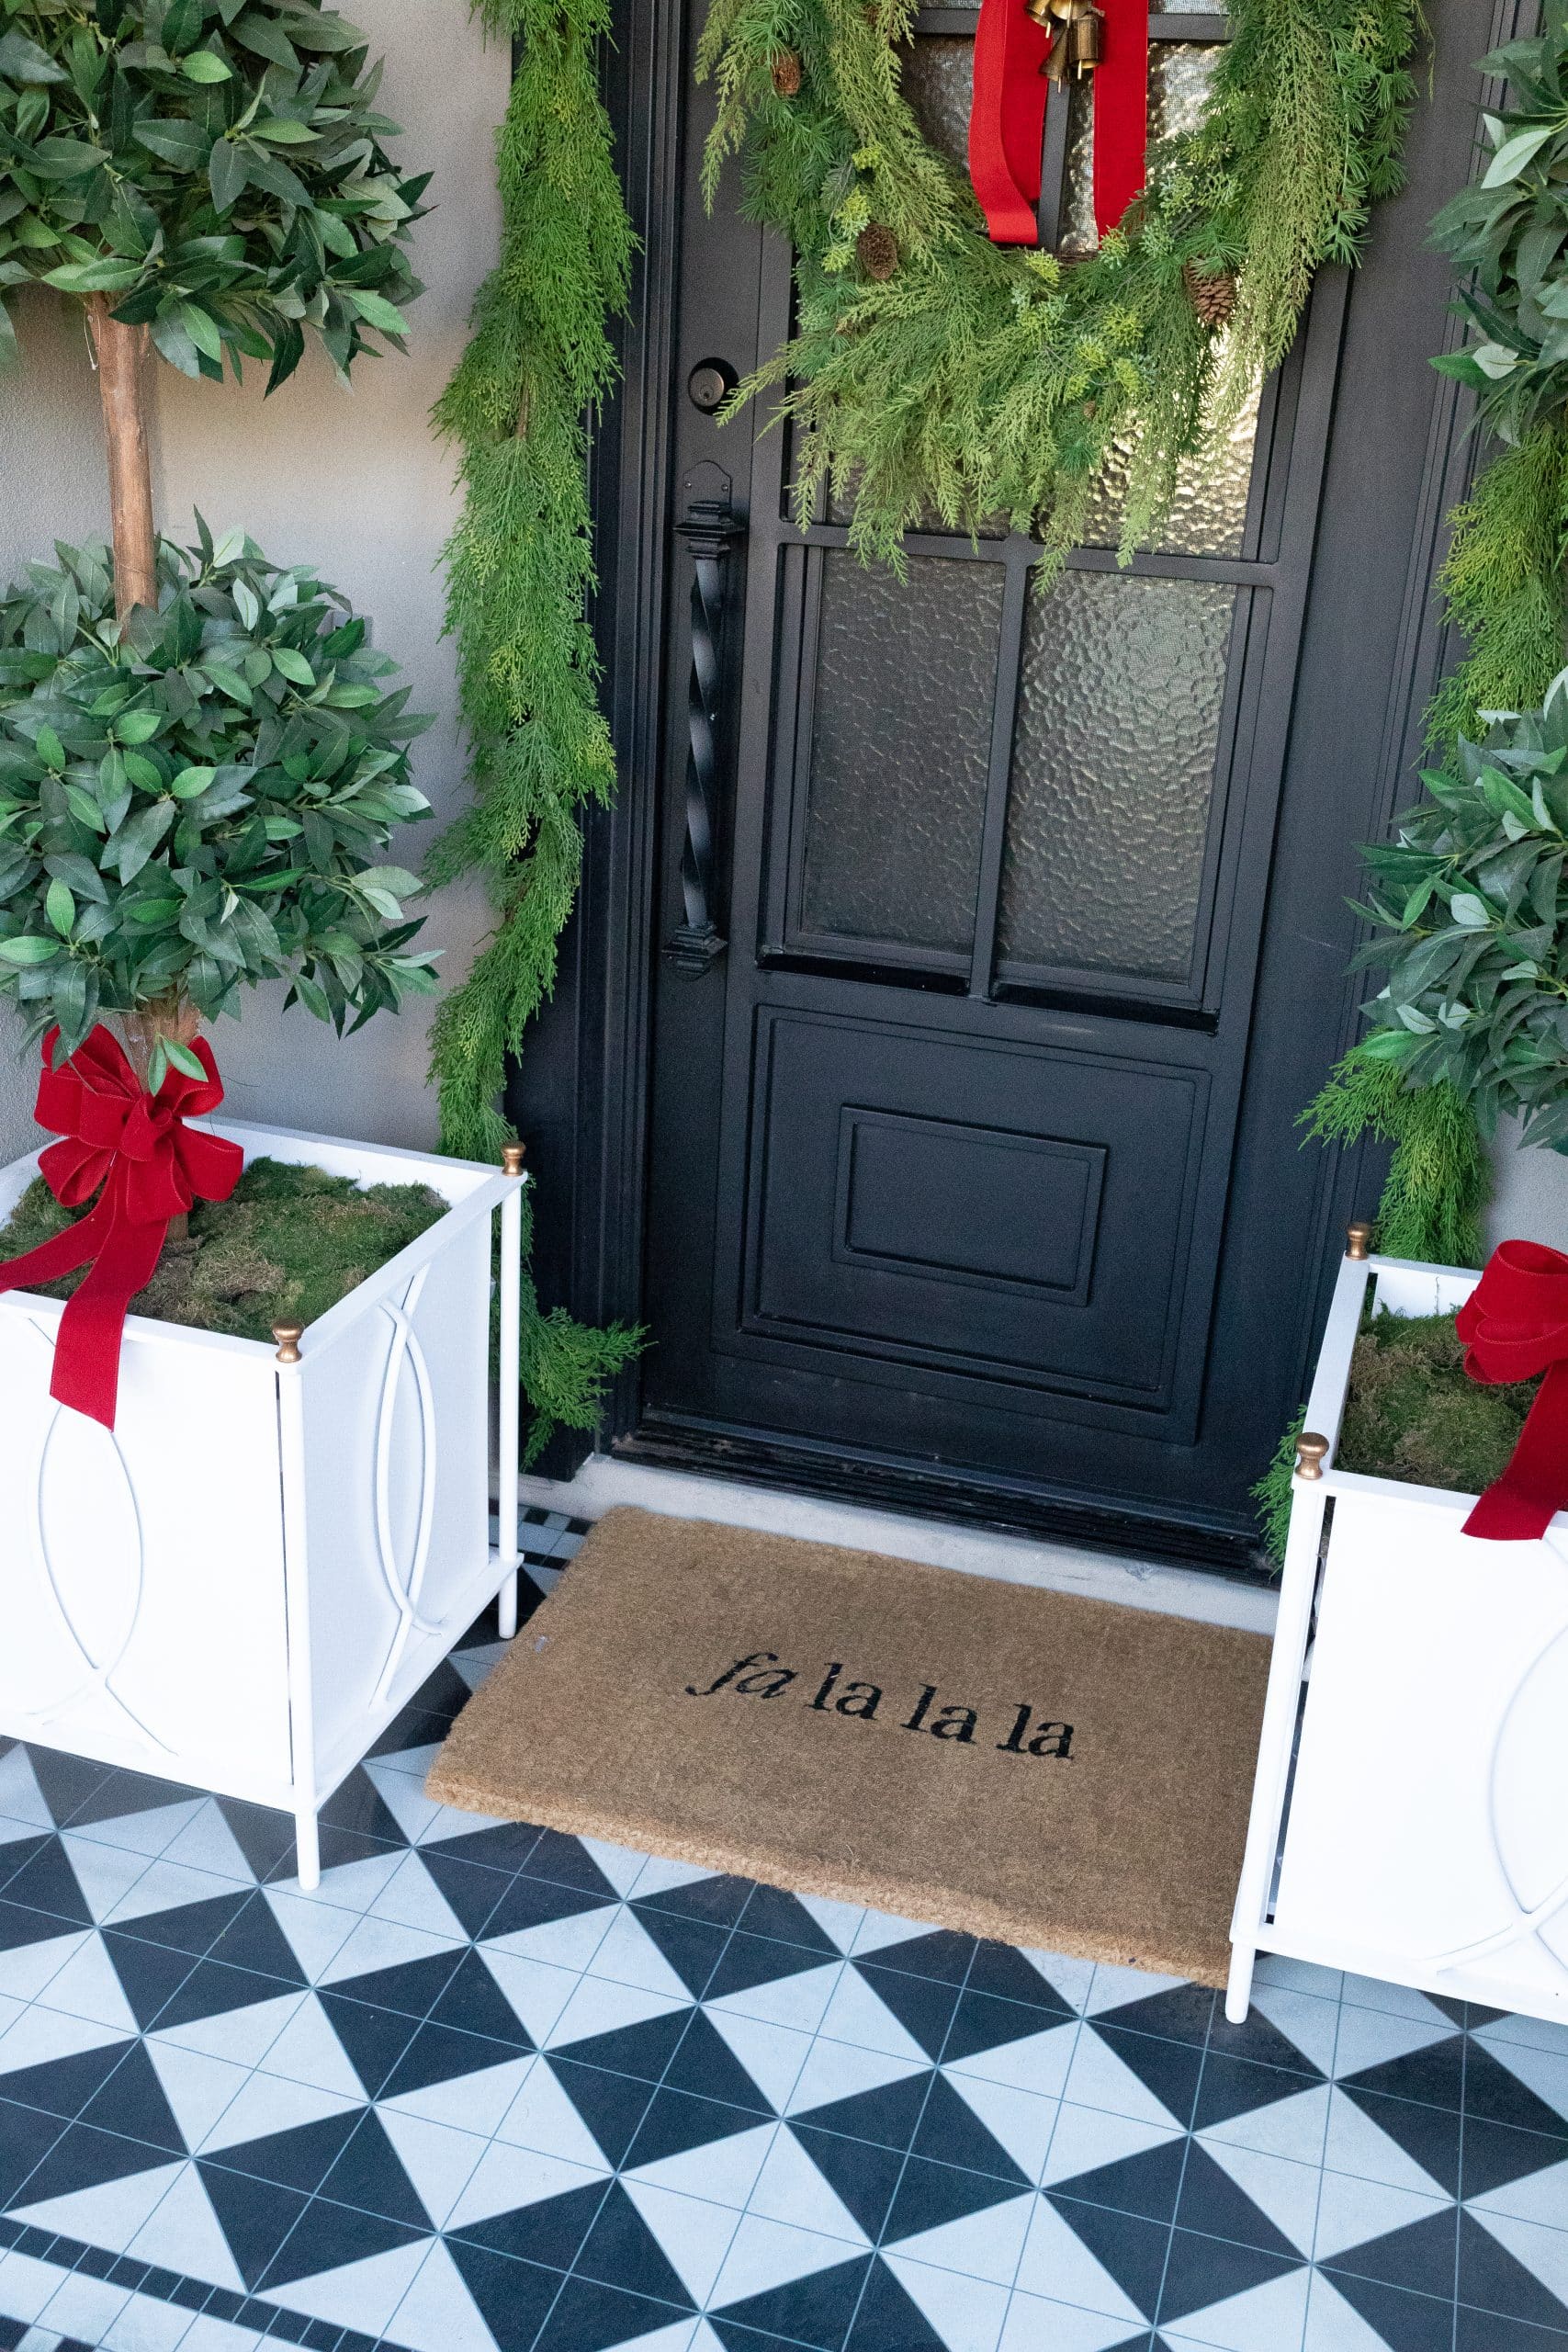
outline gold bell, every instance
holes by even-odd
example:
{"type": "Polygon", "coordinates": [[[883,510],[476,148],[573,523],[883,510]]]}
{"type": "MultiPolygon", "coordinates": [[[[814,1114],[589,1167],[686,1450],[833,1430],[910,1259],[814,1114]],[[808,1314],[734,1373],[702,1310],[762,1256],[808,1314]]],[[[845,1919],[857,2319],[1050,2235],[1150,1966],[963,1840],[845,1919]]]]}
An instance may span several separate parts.
{"type": "Polygon", "coordinates": [[[1101,39],[1103,19],[1099,9],[1091,6],[1074,18],[1068,32],[1069,61],[1072,71],[1079,76],[1090,72],[1100,63],[1102,52],[1101,39]]]}
{"type": "Polygon", "coordinates": [[[1102,51],[1102,17],[1090,0],[1024,0],[1025,13],[1053,36],[1052,49],[1043,70],[1057,84],[1091,73],[1100,61],[1102,51]]]}

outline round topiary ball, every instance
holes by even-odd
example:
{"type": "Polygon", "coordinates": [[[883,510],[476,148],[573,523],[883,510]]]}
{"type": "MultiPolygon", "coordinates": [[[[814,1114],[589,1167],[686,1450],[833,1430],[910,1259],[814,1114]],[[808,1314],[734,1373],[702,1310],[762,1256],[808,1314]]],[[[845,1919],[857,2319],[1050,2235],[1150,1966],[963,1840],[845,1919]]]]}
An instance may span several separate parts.
{"type": "MultiPolygon", "coordinates": [[[[97,0],[95,7],[51,0],[6,0],[0,32],[0,291],[36,279],[84,299],[104,297],[122,324],[147,326],[160,354],[184,374],[220,379],[246,357],[270,362],[269,391],[294,371],[314,333],[343,376],[378,335],[401,347],[404,305],[420,291],[404,248],[430,175],[403,176],[383,144],[399,129],[375,109],[379,67],[369,68],[363,34],[317,0],[97,0]]],[[[0,345],[13,339],[0,298],[0,345]]]]}

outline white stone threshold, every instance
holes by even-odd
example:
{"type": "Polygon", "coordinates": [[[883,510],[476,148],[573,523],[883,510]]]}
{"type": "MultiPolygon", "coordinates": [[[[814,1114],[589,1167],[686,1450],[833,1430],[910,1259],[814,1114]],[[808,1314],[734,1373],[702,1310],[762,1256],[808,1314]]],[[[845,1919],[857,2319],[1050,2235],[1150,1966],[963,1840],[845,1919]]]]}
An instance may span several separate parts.
{"type": "Polygon", "coordinates": [[[1195,1570],[920,1517],[906,1516],[757,1485],[629,1464],[594,1453],[570,1482],[522,1476],[519,1499],[527,1506],[590,1521],[623,1506],[909,1558],[937,1566],[1258,1633],[1272,1634],[1277,1608],[1275,1592],[1195,1570]]]}

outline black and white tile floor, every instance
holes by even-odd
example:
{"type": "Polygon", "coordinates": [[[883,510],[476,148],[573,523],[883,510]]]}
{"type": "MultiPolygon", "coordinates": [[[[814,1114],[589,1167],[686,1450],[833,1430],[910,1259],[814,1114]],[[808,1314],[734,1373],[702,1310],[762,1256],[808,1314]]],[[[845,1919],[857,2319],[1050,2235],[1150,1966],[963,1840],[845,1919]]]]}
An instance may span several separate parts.
{"type": "MultiPolygon", "coordinates": [[[[299,1891],[284,1817],[17,1745],[0,1761],[0,2346],[229,2352],[261,2343],[367,2352],[1568,2352],[1568,2033],[1293,1966],[1263,1969],[1254,2018],[1233,2030],[1207,1990],[1006,1948],[570,1838],[439,1810],[422,1792],[433,1746],[497,1653],[479,1628],[330,1806],[320,1894],[299,1891]]],[[[557,1519],[529,1529],[537,1585],[582,1532],[557,1519]]]]}

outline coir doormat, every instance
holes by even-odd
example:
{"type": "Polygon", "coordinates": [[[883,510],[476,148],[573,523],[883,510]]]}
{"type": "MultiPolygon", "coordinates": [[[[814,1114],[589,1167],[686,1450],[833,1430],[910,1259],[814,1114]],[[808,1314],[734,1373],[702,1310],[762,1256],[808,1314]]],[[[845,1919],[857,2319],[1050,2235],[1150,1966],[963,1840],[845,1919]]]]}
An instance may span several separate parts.
{"type": "Polygon", "coordinates": [[[458,1719],[428,1779],[431,1796],[459,1807],[607,1839],[795,1890],[858,1902],[978,1935],[1219,1984],[1243,1847],[1269,1647],[1263,1637],[866,1554],[621,1509],[598,1523],[562,1580],[458,1719]]]}

